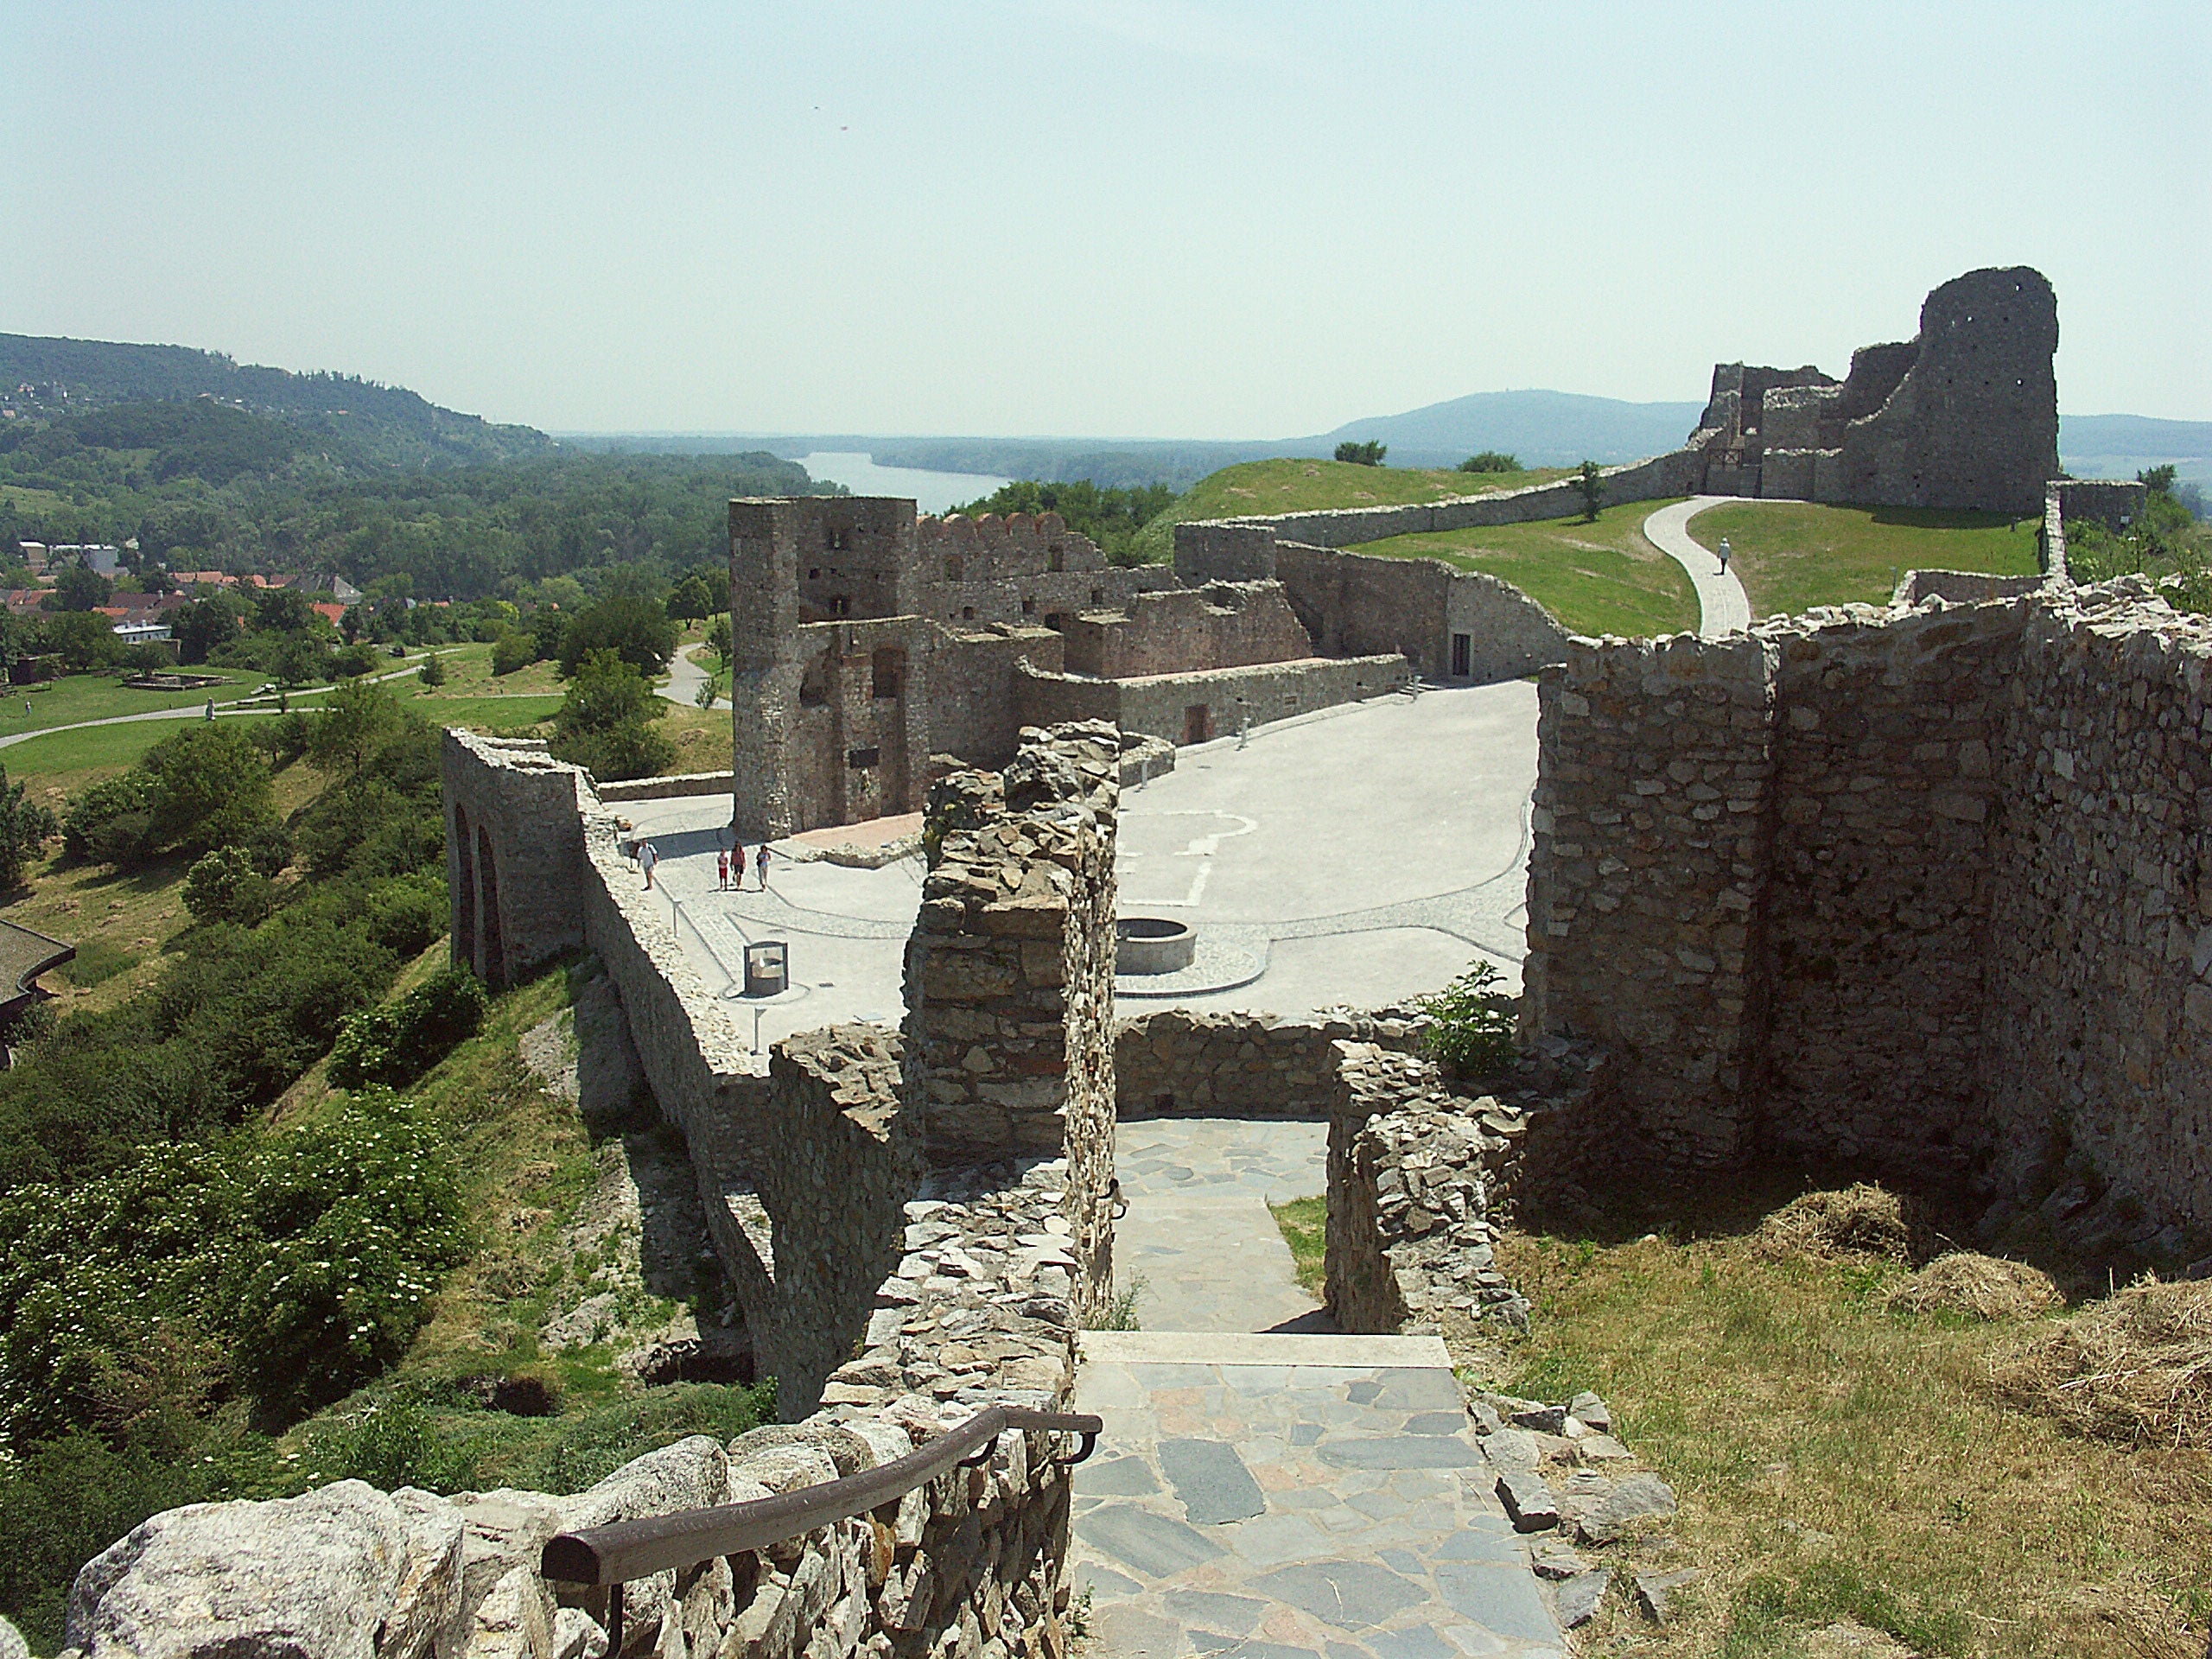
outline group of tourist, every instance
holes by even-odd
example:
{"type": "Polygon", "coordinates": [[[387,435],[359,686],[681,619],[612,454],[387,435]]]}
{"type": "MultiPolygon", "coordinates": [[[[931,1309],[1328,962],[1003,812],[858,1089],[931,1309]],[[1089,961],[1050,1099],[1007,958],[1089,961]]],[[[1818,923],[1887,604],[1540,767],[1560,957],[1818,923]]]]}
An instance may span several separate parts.
{"type": "MultiPolygon", "coordinates": [[[[735,841],[730,848],[718,849],[716,861],[719,891],[741,891],[747,865],[744,843],[735,841]]],[[[650,891],[655,886],[655,872],[660,858],[657,849],[650,840],[642,839],[634,845],[634,856],[643,873],[645,887],[650,891]]],[[[758,874],[758,891],[767,891],[771,849],[765,842],[760,846],[753,863],[758,874]]]]}

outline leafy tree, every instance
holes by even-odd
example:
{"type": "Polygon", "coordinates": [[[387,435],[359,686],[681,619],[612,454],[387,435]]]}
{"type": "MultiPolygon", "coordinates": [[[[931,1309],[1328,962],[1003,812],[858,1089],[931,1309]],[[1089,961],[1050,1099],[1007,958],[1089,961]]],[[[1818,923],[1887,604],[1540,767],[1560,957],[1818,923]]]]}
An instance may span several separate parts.
{"type": "Polygon", "coordinates": [[[591,653],[612,651],[645,676],[657,676],[665,671],[677,645],[677,629],[658,601],[635,592],[611,594],[575,615],[563,632],[558,656],[563,677],[574,677],[591,653]]]}
{"type": "Polygon", "coordinates": [[[563,643],[571,614],[552,605],[542,605],[531,618],[531,632],[537,660],[557,660],[563,658],[563,643]]]}
{"type": "Polygon", "coordinates": [[[1512,454],[1486,449],[1470,456],[1459,464],[1458,470],[1470,474],[1497,474],[1518,472],[1521,468],[1517,458],[1512,454]]]}
{"type": "Polygon", "coordinates": [[[69,804],[63,819],[61,829],[66,855],[79,861],[111,862],[127,869],[151,854],[153,829],[152,810],[156,785],[151,773],[135,768],[118,777],[94,784],[69,804]]]}
{"type": "Polygon", "coordinates": [[[2171,495],[2174,493],[2177,477],[2177,467],[2173,464],[2163,464],[2139,471],[2138,480],[2145,485],[2148,493],[2154,495],[2171,495]]]}
{"type": "Polygon", "coordinates": [[[715,654],[721,671],[728,672],[732,664],[734,653],[730,620],[727,613],[717,615],[710,624],[707,634],[707,645],[715,654]]]}
{"type": "Polygon", "coordinates": [[[9,783],[4,766],[0,765],[0,889],[12,888],[22,881],[27,864],[39,855],[46,841],[57,833],[58,825],[54,813],[41,804],[27,799],[25,785],[9,783]]]}
{"type": "Polygon", "coordinates": [[[392,1003],[357,1013],[346,1021],[333,1048],[330,1076],[341,1086],[358,1089],[372,1085],[401,1086],[418,1077],[461,1042],[474,1035],[490,1007],[485,987],[470,973],[449,969],[442,970],[392,1003]]]}
{"type": "Polygon", "coordinates": [[[1581,462],[1576,483],[1583,499],[1586,523],[1597,520],[1606,490],[1598,463],[1586,458],[1581,462]]]}
{"type": "Polygon", "coordinates": [[[1334,454],[1335,461],[1370,467],[1381,467],[1387,453],[1387,445],[1372,440],[1364,442],[1345,441],[1337,446],[1334,454]]]}
{"type": "Polygon", "coordinates": [[[61,572],[56,579],[54,589],[41,603],[43,608],[63,612],[85,613],[107,602],[112,592],[112,583],[86,565],[73,565],[61,572]]]}
{"type": "Polygon", "coordinates": [[[441,657],[433,652],[423,660],[417,671],[417,678],[424,687],[437,687],[446,683],[447,672],[441,657]]]}
{"type": "Polygon", "coordinates": [[[667,613],[672,617],[684,620],[702,620],[715,612],[712,596],[704,581],[696,575],[685,578],[672,589],[666,604],[667,613]]]}
{"type": "Polygon", "coordinates": [[[272,785],[268,766],[249,735],[237,726],[210,722],[193,725],[153,747],[139,764],[156,782],[149,810],[156,845],[174,845],[190,854],[221,846],[243,843],[274,817],[272,785]]]}
{"type": "Polygon", "coordinates": [[[257,631],[281,633],[302,632],[311,629],[320,620],[305,593],[292,588],[277,588],[261,590],[253,598],[254,626],[257,631]]]}
{"type": "Polygon", "coordinates": [[[649,724],[664,715],[668,706],[639,670],[611,649],[592,652],[580,664],[554,721],[556,734],[549,747],[555,757],[582,765],[604,781],[657,774],[673,759],[673,746],[649,724]]]}
{"type": "Polygon", "coordinates": [[[370,760],[399,729],[403,717],[401,709],[386,689],[372,682],[356,679],[340,685],[329,696],[321,712],[308,717],[305,751],[309,761],[320,771],[359,777],[370,760]]]}
{"type": "Polygon", "coordinates": [[[190,664],[206,662],[211,652],[232,639],[238,632],[239,614],[236,602],[215,598],[201,598],[172,613],[171,621],[172,635],[178,647],[180,663],[190,664]]]}

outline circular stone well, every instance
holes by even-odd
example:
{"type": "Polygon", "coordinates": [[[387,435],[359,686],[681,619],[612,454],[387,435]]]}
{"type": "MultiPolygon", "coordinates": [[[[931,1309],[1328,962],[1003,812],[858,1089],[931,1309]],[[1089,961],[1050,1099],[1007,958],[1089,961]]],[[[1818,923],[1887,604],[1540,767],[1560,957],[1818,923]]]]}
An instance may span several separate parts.
{"type": "Polygon", "coordinates": [[[1117,918],[1116,974],[1129,976],[1172,974],[1190,967],[1197,950],[1196,932],[1185,923],[1167,918],[1144,917],[1127,917],[1117,918]]]}

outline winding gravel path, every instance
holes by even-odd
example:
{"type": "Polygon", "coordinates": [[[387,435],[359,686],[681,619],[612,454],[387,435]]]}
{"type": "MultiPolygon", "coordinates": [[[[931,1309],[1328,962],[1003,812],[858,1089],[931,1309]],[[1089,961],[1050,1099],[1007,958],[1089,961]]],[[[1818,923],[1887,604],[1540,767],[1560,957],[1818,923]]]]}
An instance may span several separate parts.
{"type": "Polygon", "coordinates": [[[1691,576],[1700,604],[1700,634],[1713,638],[1748,630],[1751,618],[1747,595],[1733,571],[1721,571],[1716,556],[1693,539],[1687,530],[1689,520],[1708,508],[1747,498],[1704,495],[1658,510],[1645,519],[1641,529],[1648,539],[1677,562],[1691,576]]]}

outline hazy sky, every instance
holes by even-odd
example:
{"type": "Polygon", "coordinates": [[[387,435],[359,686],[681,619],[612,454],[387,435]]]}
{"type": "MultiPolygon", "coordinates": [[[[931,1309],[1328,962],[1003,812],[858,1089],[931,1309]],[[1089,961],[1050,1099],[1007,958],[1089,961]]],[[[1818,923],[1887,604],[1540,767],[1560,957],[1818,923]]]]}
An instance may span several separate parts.
{"type": "Polygon", "coordinates": [[[1538,386],[1640,399],[1701,400],[1717,358],[1845,369],[1852,346],[1910,335],[1926,289],[1975,265],[2032,263],[2058,289],[2062,409],[2212,419],[2212,5],[1325,5],[1125,3],[627,6],[0,4],[0,54],[13,95],[0,157],[0,330],[194,345],[290,368],[332,367],[410,386],[447,405],[552,429],[1286,436],[1478,391],[1538,386]]]}

